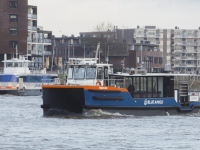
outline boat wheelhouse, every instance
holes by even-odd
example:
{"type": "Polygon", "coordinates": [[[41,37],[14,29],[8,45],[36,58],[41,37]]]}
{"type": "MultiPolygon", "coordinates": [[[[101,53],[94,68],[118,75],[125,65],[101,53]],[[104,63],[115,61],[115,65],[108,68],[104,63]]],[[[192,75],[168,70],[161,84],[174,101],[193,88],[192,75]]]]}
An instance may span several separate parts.
{"type": "Polygon", "coordinates": [[[111,72],[112,74],[112,65],[110,64],[96,64],[97,59],[93,58],[70,58],[70,68],[69,66],[68,72],[67,85],[94,85],[98,84],[101,85],[105,85],[106,80],[108,80],[108,76],[111,72]]]}

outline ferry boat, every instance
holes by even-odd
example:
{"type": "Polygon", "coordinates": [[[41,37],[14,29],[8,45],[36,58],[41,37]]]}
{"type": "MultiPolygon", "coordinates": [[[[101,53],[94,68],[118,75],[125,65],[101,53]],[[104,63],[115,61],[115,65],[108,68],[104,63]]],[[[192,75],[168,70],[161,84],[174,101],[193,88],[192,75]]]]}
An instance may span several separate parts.
{"type": "Polygon", "coordinates": [[[51,79],[59,78],[57,77],[59,76],[55,74],[47,75],[45,69],[37,70],[38,69],[33,69],[31,70],[28,66],[28,64],[32,62],[26,59],[28,58],[24,56],[20,56],[19,58],[13,58],[7,61],[7,57],[5,53],[4,58],[4,67],[0,75],[0,94],[8,94],[20,96],[42,96],[42,92],[41,87],[42,83],[54,84],[52,83],[56,81],[51,79]]]}
{"type": "MultiPolygon", "coordinates": [[[[198,113],[200,108],[199,96],[195,95],[189,95],[189,85],[188,80],[179,80],[179,89],[174,89],[174,76],[180,76],[180,74],[164,73],[147,73],[147,71],[143,69],[135,69],[131,70],[127,73],[113,73],[112,64],[105,64],[97,63],[97,57],[94,58],[70,59],[70,65],[68,71],[67,85],[48,85],[46,84],[42,85],[43,96],[43,103],[41,106],[44,116],[53,115],[63,115],[67,113],[74,113],[83,115],[89,111],[95,109],[100,109],[107,112],[118,113],[129,115],[142,116],[167,115],[172,115],[192,113],[198,113]]],[[[188,74],[186,75],[181,74],[181,76],[188,76],[188,74]]]]}

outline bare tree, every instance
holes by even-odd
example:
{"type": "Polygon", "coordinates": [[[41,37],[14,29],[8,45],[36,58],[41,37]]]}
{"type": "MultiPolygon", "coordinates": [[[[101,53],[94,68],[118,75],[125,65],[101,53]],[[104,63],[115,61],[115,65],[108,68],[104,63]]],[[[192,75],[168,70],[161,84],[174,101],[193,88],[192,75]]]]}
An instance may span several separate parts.
{"type": "Polygon", "coordinates": [[[105,21],[101,21],[103,22],[99,22],[96,26],[95,25],[93,31],[101,32],[102,31],[112,31],[114,28],[113,24],[111,22],[107,22],[107,24],[105,21]]]}

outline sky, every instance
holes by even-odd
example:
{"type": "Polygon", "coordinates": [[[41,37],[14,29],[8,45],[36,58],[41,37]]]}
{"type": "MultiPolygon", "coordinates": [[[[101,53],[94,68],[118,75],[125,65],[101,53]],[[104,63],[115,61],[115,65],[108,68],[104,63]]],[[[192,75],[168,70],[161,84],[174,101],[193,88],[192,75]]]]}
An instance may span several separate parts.
{"type": "Polygon", "coordinates": [[[38,7],[38,26],[43,26],[43,29],[52,31],[54,36],[58,37],[62,35],[71,36],[72,34],[78,37],[80,32],[86,32],[93,31],[95,26],[100,22],[109,22],[116,26],[119,28],[136,28],[138,25],[142,27],[149,25],[156,26],[157,28],[161,28],[174,29],[176,25],[181,29],[197,29],[200,25],[200,0],[28,0],[28,5],[34,5],[38,7]]]}

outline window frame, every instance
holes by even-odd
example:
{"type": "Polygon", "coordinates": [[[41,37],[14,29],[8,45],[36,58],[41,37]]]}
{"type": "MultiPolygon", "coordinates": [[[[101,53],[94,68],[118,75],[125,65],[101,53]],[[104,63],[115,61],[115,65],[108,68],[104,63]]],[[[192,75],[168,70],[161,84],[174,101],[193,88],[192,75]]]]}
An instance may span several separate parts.
{"type": "Polygon", "coordinates": [[[10,1],[9,3],[9,7],[13,9],[19,8],[18,7],[18,1],[10,1]],[[16,2],[17,6],[15,4],[16,2]],[[12,5],[12,3],[13,3],[13,4],[12,5]],[[13,6],[14,6],[14,7],[13,8],[13,6]]]}
{"type": "Polygon", "coordinates": [[[18,41],[9,41],[9,48],[12,49],[16,49],[17,44],[18,46],[18,41]],[[13,48],[13,43],[15,43],[14,46],[13,48]],[[12,43],[12,44],[11,45],[11,43],[12,43]]]}
{"type": "Polygon", "coordinates": [[[86,68],[86,79],[96,79],[96,67],[88,67],[86,68]],[[94,77],[88,77],[89,76],[88,72],[89,72],[89,69],[92,69],[92,71],[94,71],[94,77]],[[94,70],[93,70],[94,69],[94,70]]]}
{"type": "Polygon", "coordinates": [[[10,17],[10,22],[18,22],[18,15],[16,14],[10,14],[9,19],[10,17]],[[16,19],[11,18],[11,16],[16,16],[16,19]]]}
{"type": "MultiPolygon", "coordinates": [[[[18,35],[18,28],[14,27],[10,27],[10,35],[18,35]],[[15,29],[16,29],[16,34],[11,34],[11,30],[12,28],[15,29]]],[[[14,31],[15,30],[13,30],[13,31],[14,31]]]]}
{"type": "Polygon", "coordinates": [[[74,67],[74,79],[76,80],[80,80],[85,79],[86,68],[84,67],[74,67]],[[79,77],[80,76],[75,73],[79,73],[78,74],[80,73],[76,72],[77,68],[78,70],[81,69],[80,71],[83,70],[84,71],[83,76],[79,77]]]}
{"type": "Polygon", "coordinates": [[[96,74],[96,79],[99,80],[103,80],[104,77],[102,76],[104,76],[103,71],[103,67],[97,67],[96,74]],[[100,68],[100,72],[99,70],[100,68]]]}

